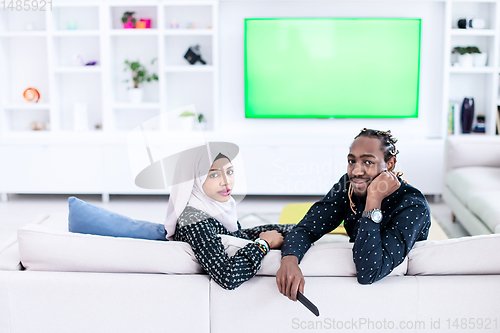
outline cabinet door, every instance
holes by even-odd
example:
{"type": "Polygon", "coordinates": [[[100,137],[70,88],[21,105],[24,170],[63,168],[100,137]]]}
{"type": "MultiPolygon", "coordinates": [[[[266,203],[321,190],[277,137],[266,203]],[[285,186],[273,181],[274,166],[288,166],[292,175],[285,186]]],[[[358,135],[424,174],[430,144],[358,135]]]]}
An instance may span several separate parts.
{"type": "Polygon", "coordinates": [[[135,185],[135,179],[136,175],[132,173],[131,163],[127,147],[124,143],[123,145],[112,145],[104,147],[104,184],[105,192],[111,194],[165,194],[169,192],[166,190],[153,190],[143,189],[135,185]]]}
{"type": "Polygon", "coordinates": [[[31,146],[16,145],[0,147],[0,153],[3,162],[0,166],[0,187],[0,192],[15,193],[102,193],[102,164],[100,147],[92,146],[57,146],[43,145],[31,146]]]}
{"type": "Polygon", "coordinates": [[[340,150],[336,151],[332,145],[291,145],[281,146],[250,145],[240,147],[243,156],[246,176],[248,194],[302,195],[324,195],[345,171],[338,171],[341,158],[340,150]]]}

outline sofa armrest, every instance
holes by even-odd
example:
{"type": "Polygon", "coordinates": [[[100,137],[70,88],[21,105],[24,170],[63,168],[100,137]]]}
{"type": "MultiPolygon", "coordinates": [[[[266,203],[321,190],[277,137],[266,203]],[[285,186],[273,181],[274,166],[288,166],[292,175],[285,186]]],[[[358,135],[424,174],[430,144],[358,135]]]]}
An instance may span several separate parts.
{"type": "Polygon", "coordinates": [[[20,263],[20,255],[17,240],[17,236],[16,232],[12,232],[14,233],[5,241],[0,245],[0,271],[3,270],[7,271],[20,270],[22,269],[22,265],[20,263]]]}
{"type": "Polygon", "coordinates": [[[445,161],[445,172],[448,172],[453,169],[461,167],[475,166],[496,167],[500,167],[500,136],[472,135],[460,135],[456,136],[448,136],[446,140],[446,147],[445,152],[446,156],[445,161]]]}
{"type": "MultiPolygon", "coordinates": [[[[21,258],[18,246],[17,235],[17,230],[12,232],[10,236],[4,241],[0,245],[0,270],[9,271],[21,270],[24,269],[21,263],[21,258]]],[[[37,224],[41,224],[48,219],[49,215],[45,214],[41,214],[31,223],[37,224]]]]}

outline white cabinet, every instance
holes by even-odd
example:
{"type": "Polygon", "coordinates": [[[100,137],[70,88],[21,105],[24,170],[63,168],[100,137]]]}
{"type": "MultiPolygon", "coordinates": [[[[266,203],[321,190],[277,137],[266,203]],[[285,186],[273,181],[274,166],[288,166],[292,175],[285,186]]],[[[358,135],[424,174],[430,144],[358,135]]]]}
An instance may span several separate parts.
{"type": "Polygon", "coordinates": [[[2,192],[7,193],[103,193],[102,154],[100,147],[96,146],[82,146],[48,145],[40,144],[24,145],[20,144],[6,147],[0,147],[0,152],[3,162],[0,166],[2,192]]]}

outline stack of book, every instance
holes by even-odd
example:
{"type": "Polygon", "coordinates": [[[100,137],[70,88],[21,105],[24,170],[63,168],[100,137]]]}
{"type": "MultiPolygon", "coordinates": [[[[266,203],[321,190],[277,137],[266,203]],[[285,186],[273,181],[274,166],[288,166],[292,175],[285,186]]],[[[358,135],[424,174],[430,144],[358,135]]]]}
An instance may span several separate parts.
{"type": "Polygon", "coordinates": [[[450,100],[449,104],[448,117],[448,134],[451,135],[457,135],[461,133],[460,120],[460,104],[459,102],[450,100]]]}

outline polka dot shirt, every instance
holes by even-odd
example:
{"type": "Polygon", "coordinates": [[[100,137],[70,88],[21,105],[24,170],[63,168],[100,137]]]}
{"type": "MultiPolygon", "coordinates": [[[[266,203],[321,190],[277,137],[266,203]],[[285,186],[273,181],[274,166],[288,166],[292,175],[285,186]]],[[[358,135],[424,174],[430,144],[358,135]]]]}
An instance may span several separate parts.
{"type": "Polygon", "coordinates": [[[193,250],[195,256],[199,263],[215,282],[224,289],[233,290],[254,276],[261,266],[261,262],[265,254],[261,249],[252,243],[250,243],[240,249],[231,257],[226,252],[220,237],[218,235],[223,234],[251,240],[255,240],[261,232],[272,230],[276,230],[285,236],[295,225],[264,225],[248,229],[242,229],[238,221],[238,229],[234,232],[230,232],[218,221],[202,211],[188,205],[179,217],[174,237],[175,241],[183,241],[189,243],[193,250]]]}
{"type": "Polygon", "coordinates": [[[370,284],[379,280],[388,275],[396,267],[403,262],[406,256],[416,242],[427,239],[431,222],[429,206],[423,194],[411,185],[405,183],[400,180],[401,187],[382,201],[381,208],[383,216],[381,223],[375,223],[368,218],[361,217],[365,204],[364,199],[352,195],[356,213],[351,211],[348,195],[349,178],[346,173],[332,188],[323,199],[315,203],[300,222],[286,235],[282,250],[282,256],[295,255],[300,261],[313,242],[334,229],[343,221],[347,233],[353,243],[353,258],[356,268],[358,282],[362,284],[370,284]]]}

